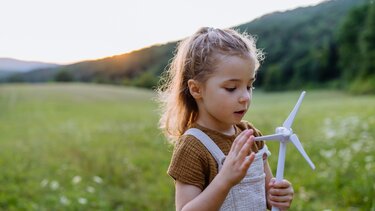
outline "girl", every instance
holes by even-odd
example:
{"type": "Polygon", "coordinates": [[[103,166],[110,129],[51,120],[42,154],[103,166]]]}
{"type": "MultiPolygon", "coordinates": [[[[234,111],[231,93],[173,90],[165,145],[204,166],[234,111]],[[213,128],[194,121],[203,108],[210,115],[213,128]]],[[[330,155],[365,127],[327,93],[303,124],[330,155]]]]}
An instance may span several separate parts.
{"type": "Polygon", "coordinates": [[[254,40],[249,36],[230,29],[216,29],[205,27],[178,44],[177,52],[159,90],[159,98],[162,104],[162,116],[160,120],[160,126],[174,146],[174,150],[169,168],[168,173],[175,181],[175,196],[176,210],[264,210],[273,206],[285,209],[290,207],[293,196],[293,189],[291,183],[286,180],[276,183],[272,175],[267,159],[269,152],[264,142],[254,142],[252,137],[261,135],[259,131],[249,123],[242,120],[248,109],[252,98],[253,83],[262,56],[261,52],[256,49],[254,40]]]}

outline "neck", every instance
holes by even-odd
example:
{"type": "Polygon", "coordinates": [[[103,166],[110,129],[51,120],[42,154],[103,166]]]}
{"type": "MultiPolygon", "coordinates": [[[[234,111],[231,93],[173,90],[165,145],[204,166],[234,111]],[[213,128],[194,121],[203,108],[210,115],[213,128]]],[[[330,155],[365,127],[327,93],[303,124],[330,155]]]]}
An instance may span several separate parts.
{"type": "Polygon", "coordinates": [[[202,126],[215,131],[219,132],[223,134],[228,135],[230,136],[235,135],[235,129],[233,125],[221,124],[212,124],[209,122],[198,119],[196,123],[202,126]]]}

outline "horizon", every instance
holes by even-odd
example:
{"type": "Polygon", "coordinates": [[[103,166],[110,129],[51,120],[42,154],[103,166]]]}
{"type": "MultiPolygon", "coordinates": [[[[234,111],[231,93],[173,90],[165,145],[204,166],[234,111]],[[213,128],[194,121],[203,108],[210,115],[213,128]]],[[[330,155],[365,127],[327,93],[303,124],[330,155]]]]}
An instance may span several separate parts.
{"type": "Polygon", "coordinates": [[[3,10],[0,14],[0,23],[3,29],[0,35],[0,58],[9,58],[23,61],[51,63],[63,65],[90,60],[95,60],[127,53],[156,45],[161,45],[180,40],[193,33],[200,27],[207,26],[218,28],[229,28],[250,22],[265,15],[276,12],[283,12],[301,7],[313,6],[325,1],[323,0],[305,0],[301,1],[287,0],[280,2],[276,0],[265,0],[256,4],[243,0],[234,0],[229,4],[223,0],[215,1],[204,1],[194,0],[187,2],[182,2],[170,0],[164,0],[156,2],[144,0],[130,3],[125,1],[113,0],[105,2],[83,0],[79,1],[67,0],[63,2],[52,2],[45,0],[35,0],[31,2],[20,2],[23,0],[5,0],[2,6],[3,10]]]}

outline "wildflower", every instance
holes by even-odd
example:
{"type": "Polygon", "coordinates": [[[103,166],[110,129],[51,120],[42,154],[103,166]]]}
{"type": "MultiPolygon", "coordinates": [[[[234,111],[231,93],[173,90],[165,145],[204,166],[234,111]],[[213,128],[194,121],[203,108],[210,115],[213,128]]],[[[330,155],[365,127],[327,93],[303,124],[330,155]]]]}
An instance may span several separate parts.
{"type": "Polygon", "coordinates": [[[91,186],[89,186],[86,188],[87,192],[92,193],[96,192],[95,191],[95,188],[91,186]]]}
{"type": "Polygon", "coordinates": [[[87,204],[87,199],[82,197],[78,198],[78,203],[83,204],[81,205],[87,204]]]}
{"type": "Polygon", "coordinates": [[[320,150],[320,154],[324,157],[326,158],[330,158],[334,155],[336,154],[336,150],[334,149],[330,150],[320,150]]]}
{"type": "Polygon", "coordinates": [[[59,183],[58,182],[54,180],[55,181],[51,181],[50,186],[51,189],[53,190],[57,190],[59,187],[59,183]]]}
{"type": "Polygon", "coordinates": [[[365,169],[368,171],[370,171],[372,167],[372,164],[370,163],[366,163],[365,165],[365,169]]]}
{"type": "Polygon", "coordinates": [[[308,201],[309,199],[308,193],[307,192],[303,186],[301,186],[299,191],[299,195],[302,200],[308,201]]]}
{"type": "Polygon", "coordinates": [[[42,188],[43,187],[46,187],[48,184],[48,180],[47,179],[43,179],[40,184],[42,188]]]}
{"type": "Polygon", "coordinates": [[[69,205],[70,203],[69,199],[65,196],[60,196],[60,203],[64,205],[69,205]]]}
{"type": "Polygon", "coordinates": [[[362,146],[362,142],[355,142],[351,144],[351,148],[352,148],[354,152],[359,152],[361,150],[362,146]]]}
{"type": "Polygon", "coordinates": [[[371,163],[373,161],[373,157],[371,156],[366,156],[365,159],[364,159],[366,163],[371,163]]]}
{"type": "Polygon", "coordinates": [[[98,176],[94,176],[93,178],[94,182],[99,183],[97,184],[101,184],[103,182],[102,178],[98,176]]]}
{"type": "Polygon", "coordinates": [[[74,176],[72,180],[73,185],[74,184],[76,184],[80,183],[81,179],[81,177],[79,176],[74,176]]]}
{"type": "Polygon", "coordinates": [[[327,139],[331,139],[335,137],[336,135],[337,137],[337,133],[334,129],[330,128],[325,128],[324,131],[325,135],[327,139]]]}

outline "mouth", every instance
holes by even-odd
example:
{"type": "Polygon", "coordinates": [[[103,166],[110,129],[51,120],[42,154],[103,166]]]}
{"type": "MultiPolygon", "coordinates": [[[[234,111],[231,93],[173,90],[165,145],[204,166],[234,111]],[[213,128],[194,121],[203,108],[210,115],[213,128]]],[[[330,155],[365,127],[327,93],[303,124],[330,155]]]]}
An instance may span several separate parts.
{"type": "Polygon", "coordinates": [[[246,110],[242,110],[234,112],[235,114],[244,115],[246,112],[246,110]]]}

